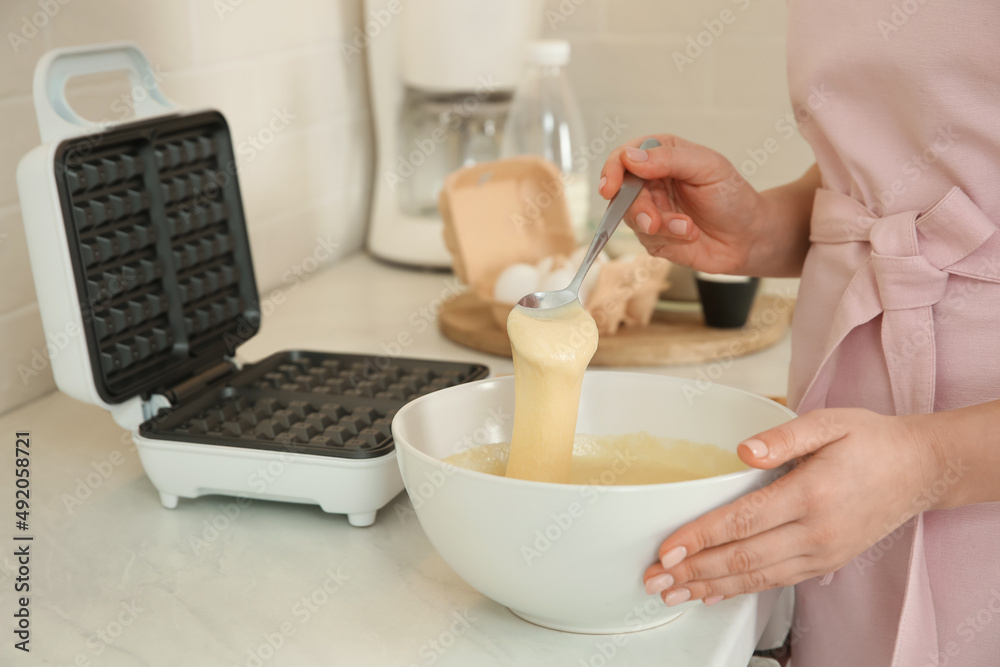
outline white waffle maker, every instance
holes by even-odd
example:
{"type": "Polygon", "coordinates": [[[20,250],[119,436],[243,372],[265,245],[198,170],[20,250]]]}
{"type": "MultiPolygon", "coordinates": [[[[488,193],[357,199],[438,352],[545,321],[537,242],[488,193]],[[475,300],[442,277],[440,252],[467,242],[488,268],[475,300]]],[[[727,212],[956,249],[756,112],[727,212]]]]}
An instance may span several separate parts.
{"type": "Polygon", "coordinates": [[[234,358],[236,347],[258,332],[260,312],[231,139],[225,119],[215,110],[184,112],[170,103],[159,89],[147,59],[134,44],[110,44],[50,51],[39,60],[34,77],[34,100],[43,142],[20,161],[17,178],[33,273],[46,337],[69,341],[50,362],[60,391],[110,411],[117,423],[132,432],[144,468],[166,508],[177,507],[178,498],[217,494],[318,505],[327,512],[345,514],[352,525],[371,525],[378,510],[403,489],[389,427],[394,414],[406,401],[434,390],[486,376],[485,366],[410,359],[392,359],[303,351],[283,351],[243,368],[234,358]],[[76,75],[126,70],[133,86],[136,119],[98,126],[77,116],[65,99],[65,83],[76,75]]]}

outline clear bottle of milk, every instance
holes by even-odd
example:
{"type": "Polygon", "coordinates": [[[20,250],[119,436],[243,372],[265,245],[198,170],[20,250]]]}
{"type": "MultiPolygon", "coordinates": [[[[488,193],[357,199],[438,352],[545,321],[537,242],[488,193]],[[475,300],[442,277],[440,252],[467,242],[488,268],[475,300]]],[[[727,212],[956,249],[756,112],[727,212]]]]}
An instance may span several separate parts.
{"type": "Polygon", "coordinates": [[[583,146],[586,140],[581,112],[563,69],[569,62],[570,44],[563,40],[540,40],[529,43],[527,50],[527,68],[523,79],[515,91],[514,98],[505,126],[502,155],[506,157],[523,154],[539,155],[553,162],[560,169],[563,188],[576,235],[580,241],[589,236],[589,204],[588,163],[583,146]]]}

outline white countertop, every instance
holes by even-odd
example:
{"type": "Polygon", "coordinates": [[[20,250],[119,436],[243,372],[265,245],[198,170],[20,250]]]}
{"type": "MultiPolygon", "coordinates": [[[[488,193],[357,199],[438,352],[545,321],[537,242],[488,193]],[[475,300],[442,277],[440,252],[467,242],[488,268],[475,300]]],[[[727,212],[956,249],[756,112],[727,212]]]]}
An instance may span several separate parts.
{"type": "MultiPolygon", "coordinates": [[[[351,528],[343,516],[324,514],[318,507],[211,496],[182,501],[175,510],[165,510],[143,472],[131,440],[104,411],[56,392],[0,417],[0,430],[8,452],[0,458],[0,487],[13,489],[15,431],[31,431],[31,654],[13,649],[13,590],[17,569],[11,540],[3,547],[0,571],[4,645],[0,649],[4,665],[310,667],[324,665],[422,666],[429,665],[669,665],[674,666],[745,665],[777,595],[747,596],[692,610],[661,628],[614,638],[561,633],[530,625],[469,587],[442,561],[426,539],[403,493],[382,510],[372,528],[351,528]]],[[[510,361],[461,348],[439,335],[432,312],[457,289],[451,275],[394,270],[359,254],[285,289],[257,336],[241,348],[240,357],[250,362],[287,348],[384,354],[400,344],[402,355],[486,363],[496,375],[513,372],[510,361]]],[[[790,346],[787,337],[776,346],[713,370],[719,382],[767,395],[785,395],[790,346]]],[[[709,370],[708,364],[640,370],[695,378],[709,370]]],[[[15,534],[12,492],[4,492],[8,538],[15,534]]]]}

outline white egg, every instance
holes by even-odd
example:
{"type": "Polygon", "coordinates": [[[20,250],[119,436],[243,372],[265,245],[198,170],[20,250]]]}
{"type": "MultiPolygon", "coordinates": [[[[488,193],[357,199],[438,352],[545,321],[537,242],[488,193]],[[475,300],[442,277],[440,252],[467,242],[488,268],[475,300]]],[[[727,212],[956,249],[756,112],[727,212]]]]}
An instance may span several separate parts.
{"type": "Polygon", "coordinates": [[[554,291],[564,289],[569,285],[574,275],[574,271],[567,267],[567,268],[558,269],[542,277],[539,286],[539,291],[554,291]]]}
{"type": "Polygon", "coordinates": [[[522,262],[508,267],[499,275],[494,288],[494,297],[498,302],[514,304],[524,296],[539,290],[540,274],[536,267],[522,262]]]}
{"type": "Polygon", "coordinates": [[[554,256],[547,256],[537,263],[536,267],[540,275],[545,275],[552,271],[554,266],[555,258],[554,256]]]}

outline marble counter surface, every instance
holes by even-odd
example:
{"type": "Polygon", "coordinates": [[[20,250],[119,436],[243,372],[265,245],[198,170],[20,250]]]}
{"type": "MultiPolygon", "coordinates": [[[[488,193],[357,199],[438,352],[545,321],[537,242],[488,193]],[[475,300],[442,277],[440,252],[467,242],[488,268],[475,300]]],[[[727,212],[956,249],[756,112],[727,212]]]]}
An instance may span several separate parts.
{"type": "MultiPolygon", "coordinates": [[[[0,485],[9,510],[0,573],[4,645],[0,649],[0,665],[240,667],[491,665],[669,665],[677,667],[745,665],[777,597],[774,593],[733,599],[710,608],[698,607],[659,629],[616,637],[571,635],[532,626],[471,589],[450,570],[427,541],[404,493],[387,505],[371,528],[351,528],[343,516],[325,514],[317,507],[211,496],[181,501],[176,510],[165,510],[143,472],[131,440],[103,410],[54,393],[0,417],[0,433],[9,452],[0,459],[0,485]],[[14,444],[16,431],[31,431],[31,510],[29,531],[17,533],[13,517],[14,444]],[[18,567],[13,545],[30,544],[30,654],[15,650],[12,632],[18,567]],[[14,534],[34,536],[31,542],[12,542],[14,534]]],[[[282,289],[264,294],[265,320],[260,334],[241,348],[240,357],[250,361],[291,348],[442,358],[487,363],[495,374],[511,373],[511,362],[458,347],[438,334],[433,314],[461,288],[450,275],[395,270],[357,254],[328,271],[291,276],[282,289]]],[[[771,349],[726,363],[641,370],[696,378],[709,373],[718,381],[767,395],[783,395],[790,347],[787,338],[771,349]]]]}

